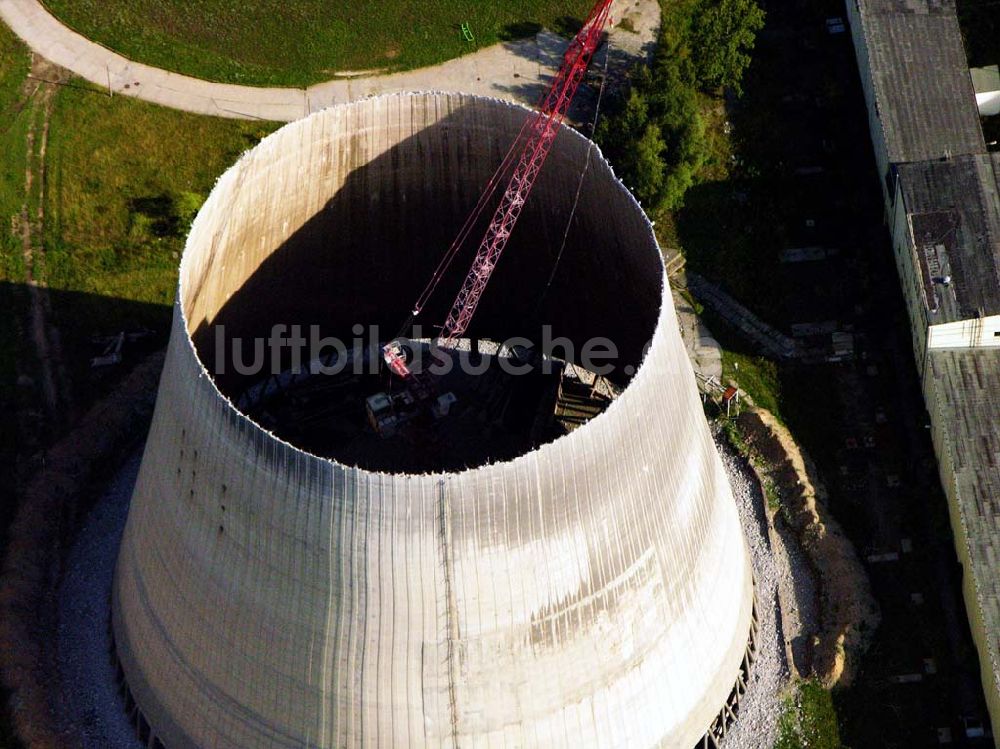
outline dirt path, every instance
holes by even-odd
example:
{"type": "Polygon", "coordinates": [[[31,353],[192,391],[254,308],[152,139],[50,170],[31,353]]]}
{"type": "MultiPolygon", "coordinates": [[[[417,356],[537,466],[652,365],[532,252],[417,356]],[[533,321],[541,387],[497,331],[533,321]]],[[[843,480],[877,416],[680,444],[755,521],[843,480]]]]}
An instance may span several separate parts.
{"type": "Polygon", "coordinates": [[[42,401],[49,420],[53,424],[72,411],[73,403],[72,393],[62,354],[58,330],[51,323],[51,302],[45,280],[45,250],[44,239],[46,163],[49,130],[56,85],[45,81],[59,81],[68,78],[67,72],[34,54],[29,78],[25,82],[23,94],[30,107],[30,124],[26,139],[26,157],[24,201],[18,218],[24,268],[24,280],[29,294],[28,325],[29,338],[39,363],[42,401]]]}

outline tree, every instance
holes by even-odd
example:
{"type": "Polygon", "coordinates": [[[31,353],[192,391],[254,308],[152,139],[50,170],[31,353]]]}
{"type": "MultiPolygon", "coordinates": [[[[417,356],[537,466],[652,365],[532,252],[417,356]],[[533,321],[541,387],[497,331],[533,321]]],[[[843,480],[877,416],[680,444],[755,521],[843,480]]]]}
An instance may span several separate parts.
{"type": "Polygon", "coordinates": [[[700,111],[698,88],[730,86],[737,90],[758,30],[763,25],[763,13],[753,0],[694,0],[675,4],[664,18],[656,51],[650,64],[637,66],[633,73],[628,91],[613,103],[599,125],[594,136],[623,180],[650,213],[679,208],[683,203],[685,193],[696,182],[709,154],[709,145],[700,111]]]}
{"type": "Polygon", "coordinates": [[[654,123],[647,123],[639,139],[626,152],[626,160],[623,166],[630,182],[629,187],[639,200],[647,206],[653,206],[661,202],[665,179],[665,163],[663,157],[666,145],[661,135],[660,128],[654,123]]]}
{"type": "Polygon", "coordinates": [[[609,108],[608,114],[599,121],[595,139],[602,147],[609,158],[615,163],[623,163],[630,143],[635,140],[636,134],[644,131],[649,119],[648,104],[642,87],[636,79],[620,102],[609,108]]]}
{"type": "Polygon", "coordinates": [[[653,212],[680,207],[686,190],[693,184],[697,172],[704,163],[707,147],[704,135],[704,125],[698,109],[697,95],[688,79],[684,57],[667,53],[665,44],[661,46],[665,54],[658,55],[651,68],[641,68],[634,77],[631,88],[615,111],[602,120],[596,137],[628,186],[648,211],[653,212]]]}
{"type": "Polygon", "coordinates": [[[703,89],[732,88],[738,95],[742,94],[741,79],[751,60],[750,54],[755,44],[757,34],[764,26],[765,12],[752,0],[706,0],[693,15],[691,22],[690,43],[698,85],[703,89]]]}

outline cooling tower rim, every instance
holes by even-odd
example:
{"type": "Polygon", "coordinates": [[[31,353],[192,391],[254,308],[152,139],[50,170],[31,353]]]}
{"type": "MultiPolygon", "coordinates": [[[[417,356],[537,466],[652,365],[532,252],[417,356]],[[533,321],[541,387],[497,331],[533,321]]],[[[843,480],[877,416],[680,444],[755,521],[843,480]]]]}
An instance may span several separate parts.
{"type": "Polygon", "coordinates": [[[660,306],[650,338],[642,359],[630,381],[621,394],[602,412],[580,427],[556,439],[508,460],[492,461],[461,470],[406,473],[366,469],[312,453],[272,433],[244,414],[220,388],[200,357],[194,344],[184,306],[185,274],[194,250],[192,242],[207,214],[206,210],[228,184],[236,180],[245,164],[259,151],[272,145],[293,130],[305,128],[309,122],[322,117],[331,110],[417,96],[459,97],[471,101],[491,102],[505,107],[534,112],[533,107],[501,98],[456,92],[429,90],[418,90],[390,93],[367,97],[326,107],[281,127],[244,152],[217,180],[191,225],[181,257],[174,307],[183,327],[185,350],[197,365],[199,378],[206,378],[215,394],[235,418],[254,431],[308,459],[362,475],[442,480],[473,473],[490,471],[499,466],[513,465],[556,449],[557,445],[580,443],[612,420],[627,417],[629,405],[635,396],[635,392],[645,386],[653,375],[648,362],[662,348],[670,344],[661,334],[664,324],[669,324],[668,311],[673,312],[673,305],[669,297],[669,279],[653,224],[637,199],[618,176],[596,142],[564,123],[559,127],[564,136],[575,138],[589,145],[609,172],[618,190],[640,214],[646,234],[656,252],[656,261],[661,271],[660,306]]]}

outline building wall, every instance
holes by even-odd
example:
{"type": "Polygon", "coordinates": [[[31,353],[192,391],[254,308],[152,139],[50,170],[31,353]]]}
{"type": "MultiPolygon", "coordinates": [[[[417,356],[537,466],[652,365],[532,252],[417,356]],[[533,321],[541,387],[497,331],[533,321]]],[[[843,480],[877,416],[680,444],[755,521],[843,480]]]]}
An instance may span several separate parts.
{"type": "Polygon", "coordinates": [[[901,186],[897,182],[894,197],[887,205],[893,251],[900,283],[909,315],[913,348],[918,365],[922,371],[924,358],[929,350],[956,348],[1000,348],[1000,316],[996,315],[947,323],[931,324],[911,225],[901,186]]]}
{"type": "Polygon", "coordinates": [[[1000,115],[1000,91],[989,91],[976,94],[976,100],[980,116],[993,116],[1000,115]]]}
{"type": "Polygon", "coordinates": [[[1000,737],[1000,665],[991,638],[997,638],[996,625],[988,623],[984,613],[981,593],[977,588],[977,575],[990,577],[990,571],[982,566],[984,558],[981,548],[975,550],[968,535],[965,508],[975,486],[983,482],[982,470],[994,470],[987,461],[981,461],[978,472],[967,465],[964,470],[958,470],[961,463],[975,460],[969,455],[962,456],[953,435],[963,427],[961,422],[982,406],[974,402],[965,402],[955,383],[948,384],[934,371],[938,356],[950,349],[994,348],[1000,343],[1000,316],[930,326],[912,232],[898,179],[894,179],[874,89],[863,20],[859,12],[858,0],[845,0],[869,117],[869,124],[899,278],[909,314],[915,358],[921,375],[925,402],[930,416],[932,437],[942,485],[946,494],[957,554],[963,568],[963,594],[977,651],[994,737],[1000,737]]]}
{"type": "Polygon", "coordinates": [[[869,130],[882,189],[884,202],[887,206],[887,217],[891,211],[889,205],[894,197],[895,188],[887,182],[886,176],[890,174],[889,154],[882,123],[879,114],[879,107],[871,73],[870,59],[864,32],[864,22],[860,14],[859,0],[844,0],[847,13],[858,66],[869,118],[869,130]]]}
{"type": "MultiPolygon", "coordinates": [[[[705,420],[650,223],[598,154],[590,167],[601,201],[585,221],[594,248],[615,247],[614,269],[636,298],[634,311],[611,289],[621,314],[652,315],[652,341],[635,379],[606,412],[578,430],[518,459],[455,473],[410,475],[369,472],[311,456],[266,433],[230,406],[199,360],[189,334],[225,306],[234,274],[244,286],[289,237],[359,168],[358,160],[394,153],[387,165],[409,163],[405,142],[439,166],[492,123],[498,142],[508,142],[520,124],[510,105],[470,97],[426,94],[375,99],[318,113],[269,137],[221,179],[196,221],[185,252],[173,328],[157,405],[121,548],[114,589],[113,622],[118,652],[132,695],[166,747],[526,746],[691,748],[706,731],[734,687],[747,644],[752,612],[752,573],[735,504],[705,420]],[[269,241],[244,241],[243,221],[279,216],[252,234],[269,241]],[[650,309],[642,309],[643,290],[652,284],[658,295],[650,309]]],[[[455,164],[444,191],[479,191],[475,149],[455,164]]],[[[569,303],[581,324],[604,313],[598,290],[578,289],[569,303]]],[[[581,164],[587,142],[567,129],[556,142],[562,158],[581,164]]],[[[367,220],[360,202],[358,224],[341,231],[362,231],[367,220]]]]}
{"type": "Polygon", "coordinates": [[[973,319],[929,326],[927,344],[928,349],[964,348],[1000,348],[1000,314],[973,319]]]}
{"type": "Polygon", "coordinates": [[[965,348],[1000,348],[1000,315],[989,315],[979,318],[932,325],[927,310],[927,302],[911,225],[901,186],[897,182],[893,200],[887,202],[886,209],[890,218],[889,225],[892,241],[892,249],[896,262],[896,268],[910,320],[910,332],[913,338],[913,350],[918,362],[922,362],[928,349],[965,348]]]}
{"type": "MultiPolygon", "coordinates": [[[[994,738],[1000,742],[1000,655],[997,644],[1000,640],[994,623],[988,623],[984,603],[984,592],[977,583],[977,572],[981,576],[984,557],[981,540],[976,551],[977,542],[970,537],[968,512],[975,512],[969,505],[971,494],[970,485],[981,481],[982,476],[969,467],[974,461],[971,450],[963,450],[956,439],[956,399],[955,390],[946,373],[946,361],[931,353],[923,382],[923,390],[931,425],[931,434],[939,469],[939,474],[946,496],[956,552],[963,571],[962,582],[963,596],[980,665],[981,676],[994,738]]],[[[996,588],[996,568],[994,564],[993,584],[996,588]]]]}
{"type": "Polygon", "coordinates": [[[911,227],[900,184],[894,184],[894,199],[887,204],[890,220],[891,241],[899,279],[909,315],[913,348],[919,367],[922,363],[926,347],[928,317],[922,278],[914,245],[911,227]]]}

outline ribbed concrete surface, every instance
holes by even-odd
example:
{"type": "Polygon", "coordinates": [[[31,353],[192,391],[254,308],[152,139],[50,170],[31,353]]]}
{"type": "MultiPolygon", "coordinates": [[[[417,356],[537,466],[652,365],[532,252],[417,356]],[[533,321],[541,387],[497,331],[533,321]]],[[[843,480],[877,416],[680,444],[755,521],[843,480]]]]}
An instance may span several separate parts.
{"type": "MultiPolygon", "coordinates": [[[[733,687],[747,641],[752,595],[749,562],[734,502],[705,423],[649,223],[600,157],[589,170],[562,284],[555,284],[541,316],[571,338],[615,330],[626,360],[638,361],[644,341],[653,339],[643,364],[621,398],[586,427],[513,461],[453,474],[379,475],[316,458],[274,439],[233,409],[201,365],[187,331],[205,331],[221,316],[250,333],[266,321],[318,314],[328,327],[392,318],[415,297],[411,276],[443,251],[436,238],[454,231],[525,113],[493,100],[430,94],[374,99],[312,115],[267,139],[223,177],[194,225],[182,265],[179,301],[156,411],[118,562],[113,613],[118,650],[131,690],[166,747],[513,746],[694,746],[733,687]],[[350,211],[336,202],[346,190],[350,211]]],[[[516,334],[532,328],[523,312],[537,302],[537,289],[518,270],[548,277],[549,244],[528,234],[504,261],[512,267],[484,307],[483,334],[516,334]]],[[[564,226],[587,143],[568,130],[560,136],[525,223],[564,226]]]]}

